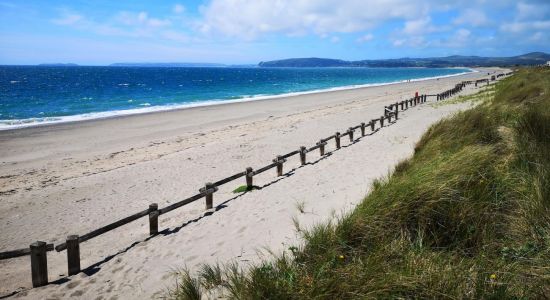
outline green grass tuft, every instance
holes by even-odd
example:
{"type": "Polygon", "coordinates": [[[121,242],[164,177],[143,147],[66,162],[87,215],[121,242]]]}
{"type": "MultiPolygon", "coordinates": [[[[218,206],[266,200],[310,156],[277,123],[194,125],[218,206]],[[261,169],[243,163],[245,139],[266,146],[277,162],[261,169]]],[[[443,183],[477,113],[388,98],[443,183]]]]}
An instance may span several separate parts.
{"type": "Polygon", "coordinates": [[[249,188],[248,187],[247,185],[242,185],[233,190],[233,193],[242,193],[253,190],[258,189],[260,188],[256,186],[253,186],[249,188]]]}

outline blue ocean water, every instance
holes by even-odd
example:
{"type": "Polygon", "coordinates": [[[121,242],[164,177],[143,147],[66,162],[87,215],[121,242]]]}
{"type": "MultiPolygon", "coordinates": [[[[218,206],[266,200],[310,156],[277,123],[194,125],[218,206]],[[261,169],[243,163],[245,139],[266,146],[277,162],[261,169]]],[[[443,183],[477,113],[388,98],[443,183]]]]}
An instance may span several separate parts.
{"type": "Polygon", "coordinates": [[[244,100],[251,100],[262,97],[315,91],[343,87],[396,82],[408,80],[452,75],[471,71],[467,69],[421,68],[164,68],[142,67],[57,67],[35,66],[0,66],[0,128],[11,128],[34,124],[76,120],[188,106],[202,105],[217,102],[244,100]]]}

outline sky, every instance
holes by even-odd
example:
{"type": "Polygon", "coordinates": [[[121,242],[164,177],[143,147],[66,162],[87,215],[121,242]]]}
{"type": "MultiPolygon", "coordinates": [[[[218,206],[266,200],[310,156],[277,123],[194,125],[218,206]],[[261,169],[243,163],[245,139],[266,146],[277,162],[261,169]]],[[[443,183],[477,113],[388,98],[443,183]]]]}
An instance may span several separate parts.
{"type": "Polygon", "coordinates": [[[0,64],[76,63],[84,65],[103,65],[118,62],[203,62],[234,64],[255,64],[261,61],[298,57],[320,57],[353,60],[410,57],[426,57],[456,55],[511,56],[536,51],[550,52],[550,0],[329,0],[159,0],[155,1],[119,0],[0,0],[0,64]]]}

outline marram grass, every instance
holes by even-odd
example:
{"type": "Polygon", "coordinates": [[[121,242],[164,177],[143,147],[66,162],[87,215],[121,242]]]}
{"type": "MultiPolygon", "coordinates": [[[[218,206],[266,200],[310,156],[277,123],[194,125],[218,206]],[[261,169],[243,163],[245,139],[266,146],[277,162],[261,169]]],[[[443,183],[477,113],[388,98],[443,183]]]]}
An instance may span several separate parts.
{"type": "Polygon", "coordinates": [[[195,277],[183,274],[171,297],[177,299],[197,299],[209,291],[216,290],[217,296],[234,299],[375,299],[384,298],[453,299],[550,299],[550,69],[525,69],[498,83],[494,89],[478,95],[483,101],[476,107],[434,124],[418,143],[413,157],[398,164],[392,175],[375,182],[371,192],[350,214],[303,232],[305,243],[301,248],[292,247],[284,254],[243,270],[236,264],[220,267],[205,266],[195,277]]]}

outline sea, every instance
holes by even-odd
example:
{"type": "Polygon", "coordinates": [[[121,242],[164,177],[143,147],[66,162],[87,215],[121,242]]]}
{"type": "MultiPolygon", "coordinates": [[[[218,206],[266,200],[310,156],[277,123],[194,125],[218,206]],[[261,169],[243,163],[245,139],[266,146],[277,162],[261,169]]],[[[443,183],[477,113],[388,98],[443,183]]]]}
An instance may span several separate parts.
{"type": "Polygon", "coordinates": [[[45,124],[67,122],[157,111],[209,105],[231,102],[254,101],[285,96],[334,90],[421,80],[458,75],[473,71],[465,68],[265,68],[173,67],[114,67],[92,66],[0,66],[0,129],[11,129],[45,124]]]}

